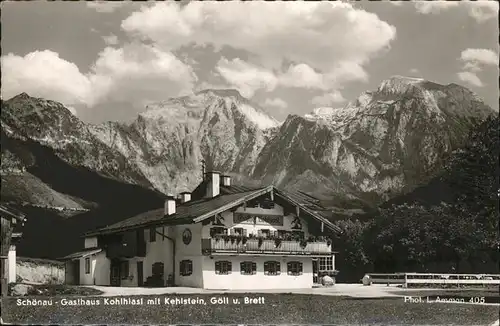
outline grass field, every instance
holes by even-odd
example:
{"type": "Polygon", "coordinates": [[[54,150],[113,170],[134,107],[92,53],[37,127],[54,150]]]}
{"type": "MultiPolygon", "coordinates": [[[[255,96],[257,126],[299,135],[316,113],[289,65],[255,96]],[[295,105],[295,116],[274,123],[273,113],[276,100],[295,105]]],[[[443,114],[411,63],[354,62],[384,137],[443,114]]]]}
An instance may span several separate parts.
{"type": "Polygon", "coordinates": [[[74,296],[8,298],[2,301],[2,317],[4,322],[20,324],[143,324],[312,324],[356,324],[385,325],[489,325],[498,319],[499,306],[444,303],[405,303],[403,298],[365,299],[328,296],[289,294],[232,294],[215,295],[211,294],[183,295],[132,296],[126,298],[143,299],[145,303],[137,305],[106,305],[103,297],[83,297],[88,300],[99,300],[100,305],[63,305],[64,298],[76,300],[74,296]],[[203,298],[206,304],[183,304],[173,305],[165,304],[165,298],[203,298]],[[52,299],[52,306],[33,306],[17,305],[17,299],[52,299]],[[245,296],[252,298],[263,298],[256,304],[233,303],[233,299],[244,300],[245,296]],[[211,304],[210,299],[214,297],[229,299],[227,304],[211,304]],[[148,304],[147,299],[159,298],[159,304],[148,304]]]}

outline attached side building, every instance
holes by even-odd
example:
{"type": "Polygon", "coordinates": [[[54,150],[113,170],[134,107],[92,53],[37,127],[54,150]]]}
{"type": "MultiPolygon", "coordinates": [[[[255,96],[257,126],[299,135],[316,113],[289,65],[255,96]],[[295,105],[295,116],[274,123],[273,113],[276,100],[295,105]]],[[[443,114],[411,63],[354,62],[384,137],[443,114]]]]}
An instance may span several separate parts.
{"type": "Polygon", "coordinates": [[[10,283],[16,282],[16,243],[21,238],[22,232],[16,232],[17,226],[22,226],[26,220],[25,214],[13,208],[6,205],[0,205],[1,229],[1,258],[2,296],[7,295],[7,284],[10,283]]]}
{"type": "Polygon", "coordinates": [[[326,237],[340,230],[317,211],[320,207],[312,203],[313,199],[304,194],[290,194],[271,186],[253,189],[231,185],[230,177],[222,176],[217,172],[208,172],[203,182],[191,193],[181,193],[179,198],[167,197],[163,208],[150,211],[86,234],[84,251],[65,257],[68,266],[73,265],[74,274],[66,279],[73,279],[75,283],[118,286],[180,286],[210,289],[260,289],[283,288],[309,288],[323,275],[336,276],[335,261],[331,241],[326,237]]]}

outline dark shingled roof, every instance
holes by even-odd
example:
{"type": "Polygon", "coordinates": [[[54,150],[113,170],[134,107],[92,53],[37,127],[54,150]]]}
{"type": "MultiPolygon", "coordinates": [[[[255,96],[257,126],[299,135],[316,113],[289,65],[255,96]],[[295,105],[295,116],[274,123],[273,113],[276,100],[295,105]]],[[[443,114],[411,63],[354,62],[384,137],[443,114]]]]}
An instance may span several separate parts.
{"type": "Polygon", "coordinates": [[[220,195],[214,198],[205,198],[198,200],[194,200],[186,203],[180,204],[176,207],[176,213],[170,216],[164,216],[164,208],[161,208],[145,212],[130,218],[100,229],[96,231],[92,231],[86,234],[88,235],[110,233],[120,230],[127,229],[131,229],[137,226],[168,224],[180,224],[184,223],[188,224],[193,223],[193,219],[202,216],[227,205],[236,202],[241,199],[258,194],[267,188],[261,188],[255,190],[224,195],[220,195]]]}
{"type": "Polygon", "coordinates": [[[340,233],[340,229],[332,223],[326,218],[324,212],[327,210],[321,206],[319,199],[300,191],[296,192],[285,191],[272,186],[260,188],[255,188],[237,185],[226,186],[220,185],[220,195],[214,198],[204,198],[207,181],[204,181],[191,193],[193,200],[186,203],[178,203],[176,209],[176,213],[170,216],[164,216],[164,208],[160,208],[148,211],[106,227],[86,233],[86,237],[97,234],[107,234],[149,226],[160,225],[191,224],[202,218],[207,214],[215,214],[217,210],[223,209],[226,210],[246,200],[255,198],[272,189],[278,194],[285,196],[287,200],[291,201],[305,209],[317,219],[323,222],[330,228],[340,233]]]}
{"type": "Polygon", "coordinates": [[[103,250],[100,248],[90,248],[79,252],[73,253],[64,257],[58,259],[61,260],[72,260],[81,258],[97,253],[101,252],[103,250]]]}

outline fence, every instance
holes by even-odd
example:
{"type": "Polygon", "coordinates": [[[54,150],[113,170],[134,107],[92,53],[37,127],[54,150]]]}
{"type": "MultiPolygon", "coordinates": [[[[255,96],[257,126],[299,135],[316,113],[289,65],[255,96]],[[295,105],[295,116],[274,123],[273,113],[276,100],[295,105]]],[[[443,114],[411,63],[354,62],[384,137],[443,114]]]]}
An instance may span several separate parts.
{"type": "Polygon", "coordinates": [[[448,274],[426,273],[404,273],[382,274],[374,274],[370,273],[365,275],[361,281],[366,285],[376,284],[401,285],[405,287],[432,286],[466,286],[475,285],[479,286],[500,285],[500,274],[448,274]]]}

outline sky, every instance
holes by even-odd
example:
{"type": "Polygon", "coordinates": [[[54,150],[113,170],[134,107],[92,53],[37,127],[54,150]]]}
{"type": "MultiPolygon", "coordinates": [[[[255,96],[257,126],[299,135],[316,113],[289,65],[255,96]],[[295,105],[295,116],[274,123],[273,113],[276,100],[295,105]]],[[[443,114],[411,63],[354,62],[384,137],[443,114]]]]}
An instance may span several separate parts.
{"type": "Polygon", "coordinates": [[[93,123],[108,121],[132,121],[148,104],[210,88],[233,88],[283,121],[288,114],[303,115],[318,107],[343,107],[366,90],[375,90],[382,81],[394,75],[424,78],[441,84],[458,83],[475,92],[489,105],[498,111],[498,5],[497,1],[455,2],[428,1],[424,2],[192,2],[8,2],[2,2],[2,22],[1,91],[2,99],[7,99],[22,92],[63,103],[82,120],[93,123]]]}

